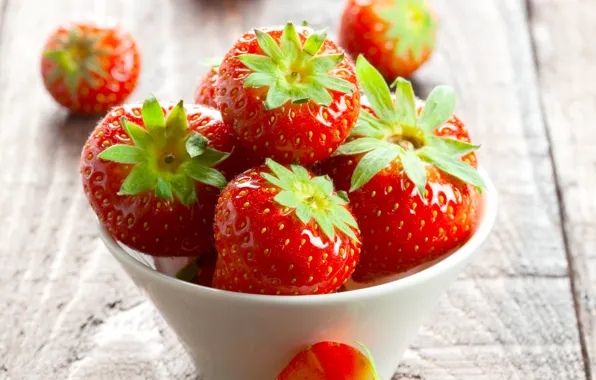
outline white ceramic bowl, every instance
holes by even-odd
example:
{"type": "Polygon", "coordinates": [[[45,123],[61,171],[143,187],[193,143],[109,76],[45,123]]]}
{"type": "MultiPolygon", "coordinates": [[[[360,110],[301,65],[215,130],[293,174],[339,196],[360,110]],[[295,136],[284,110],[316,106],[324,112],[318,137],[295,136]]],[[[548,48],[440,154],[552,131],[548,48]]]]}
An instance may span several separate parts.
{"type": "Polygon", "coordinates": [[[397,280],[370,287],[340,293],[324,295],[288,296],[250,295],[218,290],[187,283],[157,272],[116,242],[102,229],[101,236],[109,250],[139,287],[144,290],[187,349],[205,380],[273,380],[301,347],[321,341],[338,341],[353,345],[358,341],[363,342],[372,351],[381,378],[389,380],[398,367],[403,352],[425,319],[431,312],[438,298],[461,271],[489,234],[495,218],[497,205],[496,191],[486,173],[479,169],[488,187],[483,193],[483,210],[477,231],[465,245],[444,259],[421,271],[397,280]]]}

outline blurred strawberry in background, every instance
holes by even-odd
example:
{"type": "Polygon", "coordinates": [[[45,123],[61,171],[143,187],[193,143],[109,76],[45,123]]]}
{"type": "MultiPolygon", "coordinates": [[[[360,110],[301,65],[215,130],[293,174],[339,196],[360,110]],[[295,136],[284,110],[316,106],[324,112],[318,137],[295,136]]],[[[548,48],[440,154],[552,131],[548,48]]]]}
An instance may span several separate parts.
{"type": "Polygon", "coordinates": [[[140,57],[136,42],[131,35],[121,30],[117,23],[113,22],[103,24],[87,21],[80,21],[62,25],[52,32],[45,45],[41,62],[41,71],[45,87],[56,101],[69,109],[74,113],[85,114],[100,114],[121,103],[129,96],[136,86],[140,67],[140,57]]]}
{"type": "Polygon", "coordinates": [[[434,14],[427,1],[423,0],[348,0],[342,15],[339,36],[340,45],[355,58],[362,53],[368,61],[380,71],[386,81],[390,82],[399,77],[410,77],[430,56],[435,46],[436,38],[437,21],[434,14]]]}

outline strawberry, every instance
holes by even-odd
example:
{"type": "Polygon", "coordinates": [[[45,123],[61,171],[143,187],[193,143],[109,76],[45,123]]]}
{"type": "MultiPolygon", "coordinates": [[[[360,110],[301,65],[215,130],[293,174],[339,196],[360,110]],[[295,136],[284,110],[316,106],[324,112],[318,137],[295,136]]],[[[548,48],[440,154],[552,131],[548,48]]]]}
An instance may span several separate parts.
{"type": "Polygon", "coordinates": [[[45,87],[57,102],[74,112],[82,114],[104,113],[116,105],[120,104],[129,96],[136,86],[140,67],[140,58],[136,43],[131,35],[122,31],[116,23],[102,25],[92,22],[73,22],[68,25],[59,26],[50,36],[45,45],[41,62],[41,71],[45,87]]]}
{"type": "Polygon", "coordinates": [[[161,106],[152,95],[142,104],[121,106],[110,111],[94,130],[82,152],[80,168],[84,190],[91,205],[101,223],[115,239],[132,248],[153,256],[199,256],[213,249],[212,227],[215,205],[220,191],[226,184],[228,179],[246,168],[244,155],[236,146],[237,142],[221,119],[219,112],[204,106],[185,107],[182,102],[161,106]]]}
{"type": "Polygon", "coordinates": [[[373,112],[364,107],[348,142],[341,146],[328,161],[321,165],[321,171],[330,175],[339,189],[349,190],[354,213],[362,231],[363,247],[360,263],[353,276],[356,281],[368,281],[383,275],[405,272],[421,264],[447,254],[464,243],[471,236],[476,223],[479,191],[485,184],[476,170],[477,161],[474,151],[479,147],[471,144],[465,125],[454,115],[455,97],[452,89],[441,85],[432,91],[423,108],[417,110],[415,97],[411,83],[400,77],[395,82],[396,92],[394,105],[388,87],[381,75],[362,55],[357,61],[357,73],[364,94],[370,102],[373,112]]]}
{"type": "Polygon", "coordinates": [[[219,76],[219,65],[221,61],[219,60],[215,63],[211,63],[208,71],[203,75],[199,81],[195,90],[195,104],[201,104],[217,108],[216,99],[217,87],[216,87],[219,76]]]}
{"type": "Polygon", "coordinates": [[[361,346],[367,355],[365,355],[359,350],[346,344],[333,342],[320,342],[316,344],[308,347],[296,355],[288,365],[275,380],[380,380],[381,378],[377,373],[370,353],[362,344],[361,346]]]}
{"type": "Polygon", "coordinates": [[[332,182],[326,177],[314,177],[303,166],[292,165],[289,169],[267,158],[266,165],[246,171],[231,181],[221,194],[217,205],[214,231],[218,256],[213,287],[236,292],[287,295],[321,294],[335,292],[351,274],[357,264],[360,250],[359,233],[356,223],[345,200],[334,192],[332,182]]]}
{"type": "Polygon", "coordinates": [[[184,281],[191,282],[204,286],[211,287],[217,258],[217,252],[213,251],[198,257],[154,257],[155,269],[159,272],[169,276],[175,277],[184,281]]]}
{"type": "Polygon", "coordinates": [[[407,77],[414,73],[430,56],[434,48],[435,44],[437,26],[436,19],[426,0],[374,0],[365,2],[356,0],[348,0],[343,12],[340,25],[339,37],[340,45],[355,57],[362,54],[381,72],[385,80],[389,82],[400,76],[407,77]]]}
{"type": "Polygon", "coordinates": [[[316,32],[309,28],[288,23],[284,28],[273,27],[244,34],[226,55],[219,69],[218,92],[217,99],[224,121],[231,126],[243,144],[261,159],[269,157],[283,164],[295,163],[310,165],[329,156],[347,137],[354,124],[359,112],[360,97],[353,62],[334,42],[327,40],[325,32],[316,32]]]}

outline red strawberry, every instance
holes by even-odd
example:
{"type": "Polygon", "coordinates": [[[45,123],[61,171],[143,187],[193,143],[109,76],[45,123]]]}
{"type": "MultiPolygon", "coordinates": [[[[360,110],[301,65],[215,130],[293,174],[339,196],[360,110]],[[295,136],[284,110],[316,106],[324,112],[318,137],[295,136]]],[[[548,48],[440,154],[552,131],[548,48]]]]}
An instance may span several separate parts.
{"type": "Polygon", "coordinates": [[[159,272],[180,279],[184,281],[191,282],[204,286],[211,287],[217,258],[216,250],[198,257],[154,257],[155,269],[159,272]]]}
{"type": "Polygon", "coordinates": [[[378,69],[387,81],[391,81],[398,76],[407,77],[414,73],[430,56],[435,46],[437,24],[436,19],[426,0],[374,0],[365,2],[356,0],[348,0],[342,16],[339,35],[340,45],[355,57],[362,54],[378,69]]]}
{"type": "Polygon", "coordinates": [[[92,207],[102,224],[113,237],[132,248],[154,256],[200,256],[213,248],[212,227],[215,206],[220,190],[227,184],[226,175],[230,178],[246,168],[244,154],[236,148],[236,141],[221,119],[218,111],[202,106],[166,105],[162,108],[153,96],[140,105],[127,105],[113,109],[98,125],[89,138],[82,152],[81,171],[84,190],[92,207]]]}
{"type": "Polygon", "coordinates": [[[316,32],[307,27],[296,27],[289,22],[284,28],[273,27],[244,34],[225,57],[220,67],[217,99],[224,121],[232,127],[244,145],[260,158],[270,157],[283,164],[294,163],[309,165],[327,157],[341,144],[352,128],[358,115],[360,98],[353,63],[335,43],[326,39],[326,32],[316,32]]]}
{"type": "Polygon", "coordinates": [[[321,342],[307,348],[296,355],[288,365],[275,380],[380,380],[380,376],[376,373],[375,366],[369,351],[362,345],[368,357],[357,349],[345,344],[332,342],[321,342]]]}
{"type": "Polygon", "coordinates": [[[218,62],[211,65],[209,70],[203,75],[199,81],[195,90],[195,104],[201,104],[217,108],[216,98],[217,86],[217,82],[219,78],[219,65],[221,61],[220,59],[218,62]]]}
{"type": "Polygon", "coordinates": [[[304,167],[293,165],[288,169],[267,158],[267,165],[247,171],[231,181],[221,194],[217,205],[215,223],[215,234],[218,258],[214,280],[214,288],[249,293],[292,295],[318,294],[335,292],[352,273],[358,261],[360,249],[357,225],[344,199],[334,193],[332,182],[326,177],[313,177],[304,167]]]}
{"type": "Polygon", "coordinates": [[[75,113],[105,113],[114,106],[121,103],[129,96],[136,86],[140,67],[140,58],[136,43],[131,35],[124,32],[115,23],[102,25],[91,22],[74,22],[59,27],[51,34],[45,45],[41,62],[41,70],[45,86],[55,100],[75,113]]]}
{"type": "Polygon", "coordinates": [[[353,275],[356,281],[366,281],[382,275],[403,272],[448,253],[463,244],[471,235],[476,224],[478,201],[478,189],[485,185],[476,168],[475,145],[470,144],[468,133],[462,122],[454,116],[455,97],[451,88],[441,85],[432,92],[418,115],[411,83],[399,77],[396,81],[396,98],[394,106],[388,87],[380,74],[361,55],[357,63],[358,77],[364,93],[370,101],[374,114],[363,108],[349,142],[341,146],[333,157],[321,166],[334,180],[339,189],[349,189],[351,202],[363,235],[363,250],[359,266],[353,275]]]}

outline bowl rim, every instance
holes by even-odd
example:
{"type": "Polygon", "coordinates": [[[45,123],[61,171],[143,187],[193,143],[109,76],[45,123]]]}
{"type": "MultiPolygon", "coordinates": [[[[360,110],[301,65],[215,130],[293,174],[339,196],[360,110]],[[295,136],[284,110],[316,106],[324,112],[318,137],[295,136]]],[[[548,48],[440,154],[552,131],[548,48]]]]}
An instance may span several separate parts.
{"type": "Polygon", "coordinates": [[[124,250],[98,222],[100,238],[114,257],[123,265],[130,267],[152,281],[156,281],[173,288],[183,289],[190,292],[195,292],[198,296],[236,302],[252,302],[281,305],[283,304],[302,305],[342,303],[377,297],[409,288],[430,280],[452,270],[474,253],[486,239],[492,229],[497,213],[497,194],[496,189],[486,171],[478,166],[478,171],[486,183],[486,187],[482,193],[483,204],[482,217],[475,232],[466,243],[446,258],[421,271],[396,280],[368,287],[338,293],[305,295],[297,296],[252,294],[235,292],[212,288],[183,281],[159,272],[141,263],[124,250]]]}

